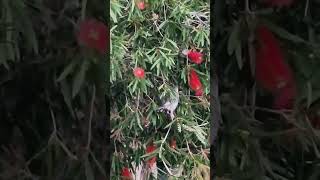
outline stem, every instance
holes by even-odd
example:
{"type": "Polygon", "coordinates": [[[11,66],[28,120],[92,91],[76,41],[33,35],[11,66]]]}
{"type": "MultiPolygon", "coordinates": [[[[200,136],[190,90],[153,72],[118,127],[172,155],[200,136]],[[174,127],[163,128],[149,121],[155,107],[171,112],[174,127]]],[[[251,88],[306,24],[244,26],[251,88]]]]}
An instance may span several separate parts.
{"type": "Polygon", "coordinates": [[[248,26],[249,28],[248,46],[249,59],[250,61],[251,74],[254,78],[255,72],[255,58],[254,60],[255,55],[253,43],[254,39],[254,33],[252,27],[250,27],[250,18],[252,19],[254,14],[250,9],[250,5],[249,0],[245,0],[245,5],[246,19],[245,17],[248,26]]]}
{"type": "Polygon", "coordinates": [[[84,20],[85,19],[86,11],[87,0],[82,0],[82,4],[81,15],[81,19],[84,20]]]}
{"type": "Polygon", "coordinates": [[[246,13],[251,14],[250,6],[249,3],[250,5],[249,1],[250,0],[245,0],[245,11],[246,13]]]}
{"type": "Polygon", "coordinates": [[[136,104],[136,110],[139,111],[140,97],[140,89],[138,89],[138,94],[136,104]]]}
{"type": "Polygon", "coordinates": [[[93,86],[93,90],[90,109],[89,123],[88,134],[88,138],[87,145],[86,149],[89,150],[91,142],[91,138],[92,134],[91,132],[92,126],[92,122],[93,110],[95,98],[96,90],[95,86],[93,86]]]}
{"type": "Polygon", "coordinates": [[[160,159],[161,157],[162,147],[167,138],[172,126],[172,124],[171,124],[167,132],[165,137],[162,141],[160,147],[159,154],[160,159]]]}
{"type": "Polygon", "coordinates": [[[56,134],[57,128],[56,127],[56,123],[55,119],[54,114],[51,108],[50,107],[50,111],[53,123],[53,133],[56,134]]]}
{"type": "Polygon", "coordinates": [[[306,0],[305,11],[304,12],[304,16],[307,17],[309,13],[308,14],[309,10],[309,0],[306,0]]]}

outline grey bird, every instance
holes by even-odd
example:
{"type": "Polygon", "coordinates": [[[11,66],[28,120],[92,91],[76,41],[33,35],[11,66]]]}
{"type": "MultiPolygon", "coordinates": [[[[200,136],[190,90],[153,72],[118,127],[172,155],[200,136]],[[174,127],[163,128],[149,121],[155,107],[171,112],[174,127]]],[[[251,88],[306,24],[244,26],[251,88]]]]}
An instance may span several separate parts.
{"type": "Polygon", "coordinates": [[[173,97],[168,98],[168,100],[159,108],[158,109],[159,112],[163,112],[170,116],[170,119],[173,120],[175,116],[174,113],[179,103],[179,90],[177,85],[174,90],[174,94],[173,97]]]}

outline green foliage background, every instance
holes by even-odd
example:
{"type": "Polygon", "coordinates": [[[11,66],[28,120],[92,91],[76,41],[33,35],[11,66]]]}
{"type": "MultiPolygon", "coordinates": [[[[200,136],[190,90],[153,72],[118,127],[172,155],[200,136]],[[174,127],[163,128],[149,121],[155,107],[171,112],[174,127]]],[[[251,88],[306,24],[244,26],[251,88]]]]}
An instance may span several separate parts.
{"type": "Polygon", "coordinates": [[[104,166],[107,159],[105,137],[106,128],[105,123],[106,117],[104,96],[106,93],[103,79],[105,70],[105,56],[100,56],[85,48],[80,48],[76,41],[76,33],[77,23],[81,17],[92,17],[104,22],[107,17],[105,13],[106,4],[101,5],[100,1],[83,1],[75,0],[65,1],[59,0],[55,1],[37,0],[0,0],[0,110],[0,135],[1,139],[0,160],[0,179],[10,180],[51,179],[84,179],[88,180],[99,179],[107,179],[107,172],[104,166]]]}
{"type": "Polygon", "coordinates": [[[209,65],[210,61],[209,44],[209,2],[205,1],[150,0],[145,2],[149,4],[144,11],[137,9],[134,1],[118,0],[112,0],[110,14],[112,22],[111,31],[111,75],[112,105],[111,116],[112,138],[114,145],[114,150],[111,170],[113,179],[118,179],[122,167],[131,167],[132,162],[143,162],[149,157],[142,157],[145,153],[145,147],[152,140],[158,148],[156,154],[160,177],[167,174],[163,161],[171,168],[182,166],[184,174],[179,178],[196,179],[203,178],[198,173],[202,171],[209,174],[209,160],[204,151],[209,151],[208,139],[209,133],[209,104],[208,100],[209,92],[209,65]],[[176,117],[172,122],[155,110],[160,106],[162,97],[170,97],[175,86],[179,87],[180,101],[176,113],[176,117]],[[197,99],[189,89],[187,81],[187,71],[188,67],[194,67],[198,72],[204,87],[204,96],[197,99]],[[181,50],[194,47],[203,51],[205,60],[200,66],[189,63],[187,59],[181,55],[181,50]],[[135,78],[132,71],[135,66],[145,68],[146,76],[145,80],[139,80],[135,78]],[[178,142],[176,151],[169,147],[169,142],[173,137],[178,142]],[[195,16],[203,15],[205,19],[200,22],[195,16]],[[194,23],[188,25],[187,20],[194,20],[194,23]],[[145,122],[151,122],[148,127],[143,126],[145,122]],[[138,146],[133,148],[131,144],[135,144],[138,146]],[[196,22],[200,23],[199,27],[196,22]]]}
{"type": "Polygon", "coordinates": [[[244,1],[233,0],[229,1],[215,1],[214,10],[215,16],[215,35],[217,51],[219,57],[220,77],[220,97],[222,108],[223,125],[220,129],[217,158],[217,176],[222,179],[251,180],[287,180],[291,179],[308,180],[319,179],[319,151],[320,145],[319,130],[309,122],[308,115],[319,112],[319,82],[320,78],[319,73],[320,62],[319,15],[320,6],[319,1],[295,1],[290,8],[269,8],[260,1],[244,1]],[[266,93],[257,86],[253,86],[250,70],[250,55],[248,48],[249,38],[254,29],[256,23],[264,24],[272,31],[279,40],[286,59],[293,70],[298,88],[298,96],[295,102],[295,108],[291,111],[271,109],[269,102],[270,98],[262,98],[266,93]],[[245,9],[245,2],[250,2],[250,9],[245,9]]]}

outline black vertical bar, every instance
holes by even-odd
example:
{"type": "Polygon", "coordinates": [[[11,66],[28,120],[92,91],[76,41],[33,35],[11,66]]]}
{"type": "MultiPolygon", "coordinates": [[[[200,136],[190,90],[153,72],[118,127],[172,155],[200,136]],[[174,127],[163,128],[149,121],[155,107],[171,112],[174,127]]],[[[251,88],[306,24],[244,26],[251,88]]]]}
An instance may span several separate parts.
{"type": "MultiPolygon", "coordinates": [[[[106,136],[105,136],[107,144],[107,153],[108,155],[106,165],[106,171],[107,179],[110,179],[110,171],[111,167],[112,151],[110,137],[111,133],[110,120],[110,104],[111,106],[110,99],[111,90],[110,85],[110,71],[111,73],[110,66],[110,49],[111,43],[110,45],[110,41],[108,38],[108,45],[106,61],[106,77],[105,81],[107,89],[106,87],[106,91],[105,97],[106,105],[106,120],[105,118],[106,124],[106,136]]],[[[109,38],[111,38],[110,27],[111,26],[110,19],[110,1],[105,1],[103,0],[103,2],[106,2],[106,16],[108,31],[109,38]]]]}
{"type": "Polygon", "coordinates": [[[210,135],[210,173],[211,179],[216,179],[217,157],[217,143],[219,127],[221,122],[221,110],[219,98],[219,80],[218,73],[219,69],[218,66],[220,58],[217,50],[219,42],[218,34],[219,28],[222,24],[221,20],[224,4],[223,0],[216,0],[211,3],[210,9],[211,13],[210,18],[210,45],[211,43],[210,52],[211,56],[210,65],[210,91],[211,95],[210,102],[211,105],[210,110],[211,114],[210,135]]]}

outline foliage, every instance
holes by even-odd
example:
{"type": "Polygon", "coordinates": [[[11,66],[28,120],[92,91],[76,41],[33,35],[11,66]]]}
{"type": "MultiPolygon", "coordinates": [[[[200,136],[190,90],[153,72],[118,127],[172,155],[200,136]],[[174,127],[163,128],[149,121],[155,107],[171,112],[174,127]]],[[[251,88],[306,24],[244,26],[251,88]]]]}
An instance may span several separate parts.
{"type": "Polygon", "coordinates": [[[217,176],[226,179],[235,179],[239,180],[250,179],[270,179],[274,180],[283,179],[319,179],[319,130],[315,128],[319,121],[319,117],[314,123],[309,119],[311,114],[318,116],[314,114],[319,110],[319,75],[318,70],[320,66],[319,41],[319,33],[318,29],[319,19],[318,12],[320,5],[318,1],[294,1],[290,7],[274,8],[270,7],[261,1],[243,1],[232,0],[230,1],[216,1],[214,10],[216,20],[215,35],[217,49],[216,53],[219,58],[220,96],[223,121],[219,137],[217,160],[217,176]],[[257,24],[264,24],[270,29],[281,43],[281,48],[285,55],[285,59],[293,70],[298,88],[298,94],[295,100],[295,107],[291,110],[278,110],[272,109],[270,102],[273,98],[255,82],[253,73],[255,66],[255,40],[255,28],[257,24]],[[245,2],[250,2],[249,7],[245,2]]]}
{"type": "Polygon", "coordinates": [[[1,95],[0,99],[1,135],[0,172],[0,179],[41,179],[45,178],[52,179],[98,179],[105,178],[106,174],[104,167],[106,150],[105,139],[105,114],[104,95],[106,91],[103,79],[106,68],[104,62],[105,57],[97,54],[89,49],[78,45],[76,40],[77,22],[82,18],[90,16],[101,20],[106,19],[105,15],[98,14],[99,10],[95,1],[81,1],[77,0],[67,1],[15,0],[0,0],[0,87],[1,95]]]}
{"type": "Polygon", "coordinates": [[[112,21],[111,34],[111,71],[110,76],[112,95],[111,125],[112,129],[112,139],[114,143],[114,151],[111,171],[113,179],[118,179],[121,173],[121,169],[125,167],[133,168],[132,163],[143,163],[151,156],[156,156],[159,176],[167,176],[169,168],[173,173],[175,168],[183,168],[181,177],[189,179],[199,179],[201,170],[208,173],[209,160],[204,152],[208,152],[209,114],[209,103],[207,99],[209,95],[209,15],[209,3],[205,1],[188,1],[166,0],[157,1],[153,0],[145,1],[146,5],[144,10],[137,9],[136,3],[140,1],[112,0],[110,10],[110,16],[112,21]],[[162,105],[165,98],[174,96],[174,89],[177,85],[179,89],[179,104],[172,121],[156,110],[162,105]],[[204,87],[204,96],[196,98],[188,86],[188,74],[190,66],[197,70],[204,87]],[[199,50],[204,54],[205,61],[200,65],[190,63],[182,53],[182,50],[192,48],[199,50]],[[145,69],[145,79],[134,78],[133,70],[136,66],[145,69]],[[151,141],[158,147],[154,154],[146,154],[145,149],[151,141]],[[170,140],[175,138],[177,146],[176,150],[170,147],[170,140]]]}

